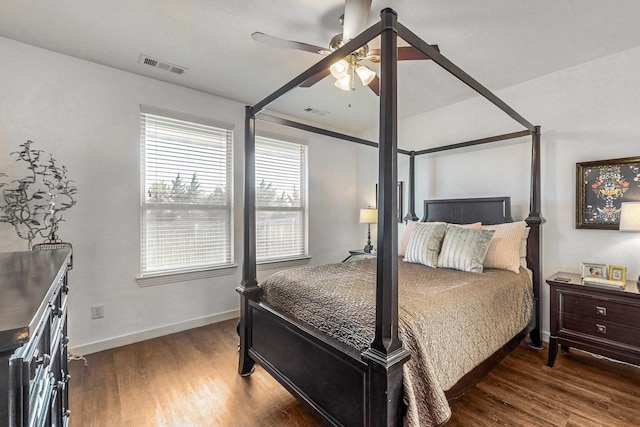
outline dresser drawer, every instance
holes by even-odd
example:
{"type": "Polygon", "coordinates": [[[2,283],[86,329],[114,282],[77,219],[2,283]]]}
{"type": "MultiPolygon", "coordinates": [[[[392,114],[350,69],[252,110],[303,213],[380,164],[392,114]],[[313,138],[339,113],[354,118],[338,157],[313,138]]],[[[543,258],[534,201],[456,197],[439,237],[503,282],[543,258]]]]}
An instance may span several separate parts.
{"type": "Polygon", "coordinates": [[[577,294],[563,291],[560,295],[560,312],[572,314],[600,321],[612,322],[631,327],[636,327],[640,328],[640,303],[636,303],[632,301],[624,301],[613,298],[602,298],[585,294],[577,294]]]}
{"type": "Polygon", "coordinates": [[[614,342],[614,344],[621,344],[640,348],[640,328],[631,327],[613,322],[596,320],[592,318],[575,315],[567,313],[562,313],[560,317],[560,330],[558,335],[561,336],[565,332],[576,332],[589,335],[599,340],[606,340],[614,342]]]}

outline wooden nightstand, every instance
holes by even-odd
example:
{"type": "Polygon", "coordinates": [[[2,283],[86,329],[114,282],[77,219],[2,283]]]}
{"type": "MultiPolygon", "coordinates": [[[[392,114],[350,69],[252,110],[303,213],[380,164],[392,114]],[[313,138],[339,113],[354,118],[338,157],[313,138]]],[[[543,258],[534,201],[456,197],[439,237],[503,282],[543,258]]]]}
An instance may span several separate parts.
{"type": "Polygon", "coordinates": [[[559,344],[565,352],[572,347],[630,363],[640,365],[640,293],[635,281],[626,281],[625,289],[612,289],[581,284],[581,275],[571,273],[559,272],[547,279],[550,289],[550,336],[548,366],[553,367],[559,344]],[[568,282],[560,281],[559,278],[568,278],[568,282]]]}
{"type": "Polygon", "coordinates": [[[361,249],[359,250],[349,250],[350,255],[342,261],[345,262],[349,262],[354,261],[371,258],[375,258],[376,257],[376,253],[369,253],[363,252],[365,251],[361,249]]]}

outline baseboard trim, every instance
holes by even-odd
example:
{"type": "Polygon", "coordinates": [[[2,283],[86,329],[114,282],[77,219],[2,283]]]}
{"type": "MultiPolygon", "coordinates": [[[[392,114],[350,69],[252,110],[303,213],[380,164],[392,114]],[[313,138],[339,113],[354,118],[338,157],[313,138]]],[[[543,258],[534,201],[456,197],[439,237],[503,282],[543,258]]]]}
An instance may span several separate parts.
{"type": "Polygon", "coordinates": [[[226,312],[194,319],[174,324],[166,325],[161,327],[133,333],[73,347],[69,347],[69,352],[74,355],[86,355],[110,349],[143,341],[182,331],[240,317],[240,310],[232,310],[226,312]]]}
{"type": "MultiPolygon", "coordinates": [[[[156,328],[99,341],[94,342],[69,348],[69,352],[74,355],[82,356],[110,349],[143,341],[186,330],[240,317],[240,310],[232,310],[226,312],[194,319],[179,323],[164,326],[156,328]]],[[[550,334],[542,330],[542,340],[548,343],[550,334]]]]}

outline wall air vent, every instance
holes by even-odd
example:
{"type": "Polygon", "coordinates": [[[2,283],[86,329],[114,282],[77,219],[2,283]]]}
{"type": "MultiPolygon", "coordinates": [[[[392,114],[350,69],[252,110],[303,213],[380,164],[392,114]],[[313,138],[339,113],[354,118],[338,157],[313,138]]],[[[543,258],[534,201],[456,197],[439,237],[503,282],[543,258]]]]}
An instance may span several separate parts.
{"type": "Polygon", "coordinates": [[[146,65],[166,71],[168,71],[180,75],[184,74],[187,68],[165,62],[155,59],[143,54],[141,54],[139,58],[139,62],[146,65]]]}

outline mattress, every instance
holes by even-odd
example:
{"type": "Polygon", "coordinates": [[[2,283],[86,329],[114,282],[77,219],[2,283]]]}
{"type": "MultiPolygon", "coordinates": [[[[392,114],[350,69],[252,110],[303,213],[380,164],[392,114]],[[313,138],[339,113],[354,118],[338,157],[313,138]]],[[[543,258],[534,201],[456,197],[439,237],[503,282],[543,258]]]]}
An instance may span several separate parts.
{"type": "MultiPolygon", "coordinates": [[[[487,269],[482,273],[470,273],[403,262],[400,257],[398,262],[399,334],[405,348],[411,352],[411,359],[403,366],[404,400],[407,406],[405,425],[409,427],[439,425],[447,421],[451,414],[444,392],[452,386],[463,376],[509,341],[529,323],[533,310],[533,291],[529,273],[524,268],[518,273],[503,270],[487,269]]],[[[260,284],[263,290],[262,300],[277,311],[303,321],[332,337],[359,350],[367,349],[374,336],[375,312],[376,258],[359,261],[285,270],[271,275],[260,284]]]]}

